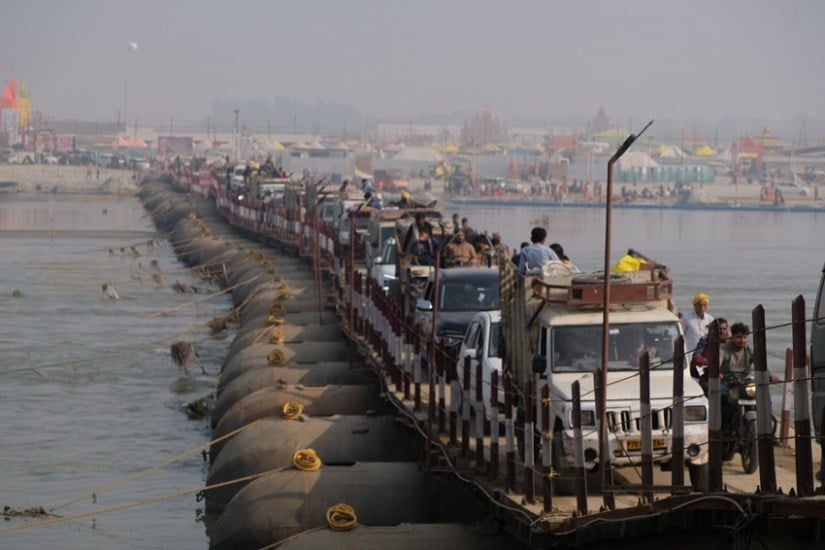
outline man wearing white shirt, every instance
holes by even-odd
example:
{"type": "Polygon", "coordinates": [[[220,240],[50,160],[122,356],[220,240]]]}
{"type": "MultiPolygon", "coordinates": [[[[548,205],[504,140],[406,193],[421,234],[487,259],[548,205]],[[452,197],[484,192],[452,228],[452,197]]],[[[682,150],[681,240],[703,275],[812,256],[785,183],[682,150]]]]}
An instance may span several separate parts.
{"type": "Polygon", "coordinates": [[[687,351],[686,361],[689,362],[700,339],[707,334],[708,326],[714,321],[714,317],[707,313],[709,302],[709,296],[701,292],[695,295],[692,301],[693,310],[686,313],[681,316],[681,320],[683,327],[685,343],[687,351]]]}

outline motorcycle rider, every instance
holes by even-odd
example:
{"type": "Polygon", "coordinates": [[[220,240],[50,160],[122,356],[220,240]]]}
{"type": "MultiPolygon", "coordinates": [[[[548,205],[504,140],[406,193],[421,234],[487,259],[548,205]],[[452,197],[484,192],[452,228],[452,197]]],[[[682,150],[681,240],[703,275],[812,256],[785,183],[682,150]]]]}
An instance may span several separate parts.
{"type": "MultiPolygon", "coordinates": [[[[731,385],[725,381],[737,376],[751,372],[753,368],[753,354],[748,344],[749,328],[745,323],[737,322],[730,326],[731,337],[720,346],[720,391],[722,399],[723,419],[725,414],[730,414],[730,406],[727,397],[731,385]]],[[[769,381],[774,383],[779,381],[778,377],[769,372],[769,381]]]]}

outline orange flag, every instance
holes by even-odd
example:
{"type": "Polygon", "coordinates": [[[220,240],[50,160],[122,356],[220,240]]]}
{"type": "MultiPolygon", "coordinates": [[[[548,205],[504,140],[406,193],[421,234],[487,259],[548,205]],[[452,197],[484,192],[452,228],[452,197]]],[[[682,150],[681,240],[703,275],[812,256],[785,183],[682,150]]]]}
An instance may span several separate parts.
{"type": "Polygon", "coordinates": [[[16,79],[12,78],[8,83],[0,99],[0,108],[17,108],[17,86],[16,79]]]}

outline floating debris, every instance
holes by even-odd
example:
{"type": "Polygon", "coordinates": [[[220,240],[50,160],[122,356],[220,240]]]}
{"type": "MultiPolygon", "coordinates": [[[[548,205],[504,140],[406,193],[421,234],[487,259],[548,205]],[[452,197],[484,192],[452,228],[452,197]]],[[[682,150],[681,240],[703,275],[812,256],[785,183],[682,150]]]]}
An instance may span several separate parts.
{"type": "Polygon", "coordinates": [[[187,341],[179,341],[171,345],[170,352],[172,359],[175,364],[185,375],[189,375],[188,365],[190,360],[194,358],[199,364],[201,368],[202,374],[206,375],[207,373],[202,365],[199,363],[197,351],[192,343],[187,341]]]}
{"type": "Polygon", "coordinates": [[[19,510],[7,505],[3,507],[3,517],[7,518],[20,517],[44,517],[53,516],[55,515],[48,512],[42,507],[32,507],[19,510]]]}
{"type": "Polygon", "coordinates": [[[183,283],[182,284],[179,280],[175,280],[177,281],[172,285],[173,290],[180,293],[197,293],[198,289],[194,286],[183,283]]]}
{"type": "Polygon", "coordinates": [[[25,295],[23,292],[18,289],[16,289],[12,291],[11,296],[14,297],[24,297],[25,295]]]}
{"type": "Polygon", "coordinates": [[[196,419],[208,417],[212,411],[212,407],[209,400],[205,398],[200,398],[184,405],[184,410],[189,418],[196,419]]]}
{"type": "Polygon", "coordinates": [[[102,286],[102,290],[108,298],[113,299],[119,299],[120,297],[112,282],[107,280],[102,286]]]}

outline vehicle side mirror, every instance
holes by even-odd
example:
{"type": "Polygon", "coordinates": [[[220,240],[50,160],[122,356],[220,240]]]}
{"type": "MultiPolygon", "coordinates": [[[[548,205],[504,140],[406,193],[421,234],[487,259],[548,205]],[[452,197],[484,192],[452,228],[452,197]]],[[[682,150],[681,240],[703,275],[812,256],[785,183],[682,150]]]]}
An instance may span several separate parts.
{"type": "Polygon", "coordinates": [[[535,374],[544,374],[546,367],[546,358],[538,355],[535,355],[532,361],[532,372],[535,374]]]}
{"type": "Polygon", "coordinates": [[[476,359],[481,360],[483,355],[483,348],[479,348],[476,350],[472,350],[476,353],[474,353],[476,359]]]}
{"type": "Polygon", "coordinates": [[[416,301],[416,309],[420,311],[432,311],[433,309],[432,303],[430,301],[422,299],[420,299],[416,301]]]}

